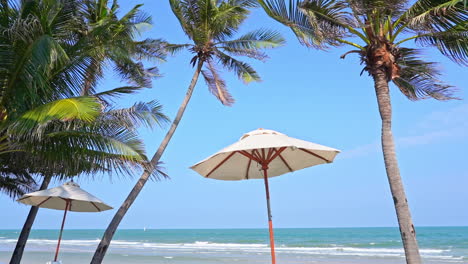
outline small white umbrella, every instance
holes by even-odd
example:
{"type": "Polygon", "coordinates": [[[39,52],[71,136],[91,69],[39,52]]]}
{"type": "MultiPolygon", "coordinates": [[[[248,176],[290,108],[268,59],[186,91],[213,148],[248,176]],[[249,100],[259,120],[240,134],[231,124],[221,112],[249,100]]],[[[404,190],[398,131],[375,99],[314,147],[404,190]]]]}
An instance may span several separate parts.
{"type": "Polygon", "coordinates": [[[60,246],[65,219],[68,211],[83,212],[99,212],[111,209],[113,208],[94,196],[80,188],[80,186],[72,181],[73,182],[68,182],[58,187],[34,192],[26,194],[17,200],[22,203],[39,207],[60,210],[64,210],[64,214],[54,260],[56,263],[60,246]]]}
{"type": "Polygon", "coordinates": [[[268,182],[268,177],[272,177],[280,175],[316,165],[333,162],[334,158],[340,151],[335,149],[310,142],[289,137],[281,133],[271,130],[266,130],[261,128],[243,135],[237,142],[225,148],[204,160],[190,167],[203,176],[209,178],[224,180],[264,179],[267,203],[270,238],[270,244],[272,259],[272,263],[275,264],[274,240],[269,191],[268,182]],[[263,175],[259,172],[259,167],[255,166],[255,162],[263,171],[263,175]]]}

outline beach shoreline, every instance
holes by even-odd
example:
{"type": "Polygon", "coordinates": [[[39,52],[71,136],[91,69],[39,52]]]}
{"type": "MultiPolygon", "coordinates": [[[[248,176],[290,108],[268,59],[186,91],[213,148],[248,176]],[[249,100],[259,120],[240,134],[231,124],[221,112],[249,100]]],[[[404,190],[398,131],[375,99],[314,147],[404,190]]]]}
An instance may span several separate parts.
{"type": "MultiPolygon", "coordinates": [[[[177,256],[162,256],[165,254],[158,256],[146,256],[126,254],[121,254],[109,253],[104,260],[103,264],[126,264],[130,263],[147,264],[183,264],[204,263],[209,264],[213,263],[234,264],[244,263],[265,264],[271,263],[270,258],[268,254],[258,256],[254,259],[245,257],[233,256],[213,259],[213,257],[201,255],[197,257],[177,256]]],[[[277,258],[277,262],[283,264],[310,264],[314,263],[319,264],[405,264],[404,258],[385,259],[377,258],[356,259],[350,258],[342,258],[306,257],[297,258],[284,256],[278,253],[277,258]]],[[[89,263],[92,257],[93,252],[81,253],[62,252],[60,260],[65,264],[78,264],[89,263]]],[[[44,264],[53,259],[53,253],[49,252],[31,252],[27,251],[24,255],[22,263],[31,264],[44,264]]],[[[0,264],[8,264],[12,252],[0,252],[0,264]]],[[[424,263],[440,263],[442,262],[430,262],[424,263]]],[[[468,263],[468,262],[458,262],[461,263],[468,263]]]]}

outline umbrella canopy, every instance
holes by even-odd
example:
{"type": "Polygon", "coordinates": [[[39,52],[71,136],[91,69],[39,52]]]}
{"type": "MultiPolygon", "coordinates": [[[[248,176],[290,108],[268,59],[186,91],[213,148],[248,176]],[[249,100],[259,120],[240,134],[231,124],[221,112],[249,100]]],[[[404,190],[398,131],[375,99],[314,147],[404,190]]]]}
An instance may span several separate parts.
{"type": "Polygon", "coordinates": [[[72,182],[69,182],[57,187],[45,190],[33,192],[25,195],[18,199],[19,202],[30,205],[45,208],[60,210],[66,210],[67,202],[69,202],[67,211],[84,212],[99,212],[111,209],[113,209],[101,200],[80,188],[79,184],[72,182]]]}
{"type": "Polygon", "coordinates": [[[262,163],[268,163],[268,177],[273,177],[316,165],[333,162],[334,158],[340,151],[336,149],[324,146],[303,140],[292,138],[284,134],[271,130],[261,129],[261,128],[245,134],[235,143],[225,148],[204,160],[191,167],[193,170],[206,177],[223,180],[263,179],[264,175],[260,172],[262,163]]]}
{"type": "Polygon", "coordinates": [[[284,134],[271,130],[266,130],[261,128],[243,135],[240,140],[233,144],[191,167],[194,170],[205,177],[222,180],[264,179],[266,195],[272,264],[276,264],[274,244],[274,238],[268,181],[269,177],[277,176],[312,166],[327,163],[331,163],[340,151],[336,149],[305,141],[289,137],[284,134]]]}

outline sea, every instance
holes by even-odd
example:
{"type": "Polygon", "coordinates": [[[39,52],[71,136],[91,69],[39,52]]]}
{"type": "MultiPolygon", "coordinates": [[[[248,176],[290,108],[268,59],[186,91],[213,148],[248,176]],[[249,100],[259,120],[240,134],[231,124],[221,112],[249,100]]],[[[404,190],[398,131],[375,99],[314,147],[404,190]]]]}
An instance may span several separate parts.
{"type": "MultiPolygon", "coordinates": [[[[114,264],[128,263],[135,264],[145,263],[164,264],[209,264],[213,263],[232,264],[248,263],[261,264],[271,263],[268,233],[268,229],[179,229],[175,230],[134,229],[130,230],[118,230],[103,263],[114,264]]],[[[277,264],[306,264],[311,263],[334,264],[404,264],[405,262],[401,239],[397,228],[383,227],[377,228],[275,228],[277,264]]],[[[418,227],[416,231],[424,264],[468,263],[468,227],[418,227]]],[[[59,258],[63,264],[78,264],[89,263],[104,230],[64,230],[63,238],[59,258]]],[[[53,259],[59,230],[33,230],[28,241],[22,263],[43,264],[53,259]]],[[[0,230],[0,263],[8,263],[20,230],[0,230]]]]}

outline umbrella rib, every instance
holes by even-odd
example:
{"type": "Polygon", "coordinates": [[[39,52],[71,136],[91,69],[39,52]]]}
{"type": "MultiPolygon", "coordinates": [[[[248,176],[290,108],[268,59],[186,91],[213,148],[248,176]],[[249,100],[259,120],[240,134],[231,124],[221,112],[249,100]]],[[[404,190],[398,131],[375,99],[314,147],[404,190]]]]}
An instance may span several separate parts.
{"type": "Polygon", "coordinates": [[[286,161],[280,153],[279,155],[278,155],[284,164],[286,165],[290,172],[294,172],[293,171],[290,166],[286,161]]]}
{"type": "Polygon", "coordinates": [[[66,206],[67,208],[67,203],[70,203],[68,210],[72,209],[71,208],[71,199],[68,199],[60,197],[58,197],[66,202],[66,206]]]}
{"type": "Polygon", "coordinates": [[[50,199],[52,198],[50,197],[47,198],[43,201],[36,206],[39,207],[44,203],[50,199]]]}
{"type": "Polygon", "coordinates": [[[307,153],[323,160],[327,163],[331,163],[332,162],[328,160],[323,157],[308,150],[301,148],[299,149],[307,153]]]}
{"type": "Polygon", "coordinates": [[[91,204],[99,211],[97,212],[101,212],[101,210],[96,206],[94,202],[91,202],[91,204]]]}
{"type": "Polygon", "coordinates": [[[258,162],[259,163],[261,163],[262,158],[261,158],[260,154],[257,149],[254,149],[252,152],[252,156],[256,158],[254,160],[258,162]]]}
{"type": "Polygon", "coordinates": [[[266,160],[269,160],[271,156],[276,150],[276,148],[269,148],[268,154],[267,155],[266,160]]]}
{"type": "Polygon", "coordinates": [[[227,160],[233,156],[236,152],[233,152],[229,155],[214,168],[204,177],[207,177],[208,178],[211,174],[227,161],[227,160]]]}
{"type": "Polygon", "coordinates": [[[249,159],[246,171],[246,177],[244,178],[249,179],[249,174],[248,176],[249,172],[249,171],[252,159],[249,158],[249,159]]]}
{"type": "Polygon", "coordinates": [[[254,150],[253,149],[252,154],[251,154],[244,150],[240,151],[237,152],[247,157],[248,158],[253,160],[261,164],[262,162],[260,158],[255,155],[256,150],[254,150]]]}
{"type": "Polygon", "coordinates": [[[274,160],[277,156],[279,156],[281,153],[282,152],[286,149],[286,147],[282,147],[278,150],[276,150],[276,152],[268,161],[267,159],[267,163],[269,163],[274,160]]]}

